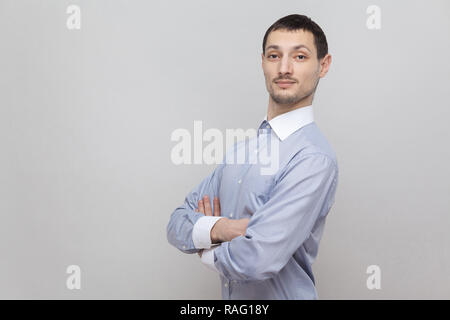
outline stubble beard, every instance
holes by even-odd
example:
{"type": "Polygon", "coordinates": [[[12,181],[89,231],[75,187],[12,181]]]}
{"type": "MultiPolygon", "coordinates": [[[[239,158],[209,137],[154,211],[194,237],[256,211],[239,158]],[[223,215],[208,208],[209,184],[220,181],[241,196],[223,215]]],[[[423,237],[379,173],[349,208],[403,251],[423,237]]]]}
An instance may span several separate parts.
{"type": "MultiPolygon", "coordinates": [[[[274,86],[275,88],[276,84],[271,83],[268,90],[271,97],[273,101],[280,105],[294,105],[307,98],[314,93],[318,85],[319,81],[319,79],[317,79],[317,81],[314,87],[311,91],[311,92],[306,93],[306,94],[300,91],[294,92],[295,93],[290,93],[284,92],[290,89],[281,89],[276,92],[274,86]]],[[[294,87],[296,84],[295,82],[294,87]]]]}
{"type": "Polygon", "coordinates": [[[271,85],[269,91],[269,93],[273,101],[280,105],[291,105],[296,104],[305,98],[305,94],[304,96],[301,92],[288,93],[286,92],[279,92],[282,91],[286,91],[290,89],[282,89],[277,92],[275,90],[273,85],[271,85]]]}

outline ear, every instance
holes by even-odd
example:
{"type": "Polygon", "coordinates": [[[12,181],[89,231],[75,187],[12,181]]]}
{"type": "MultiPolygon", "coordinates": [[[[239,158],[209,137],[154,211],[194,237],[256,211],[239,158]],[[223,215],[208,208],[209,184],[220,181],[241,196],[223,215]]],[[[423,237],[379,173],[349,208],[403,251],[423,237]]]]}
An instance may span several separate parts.
{"type": "Polygon", "coordinates": [[[319,76],[320,78],[324,77],[327,73],[329,69],[331,64],[332,58],[330,54],[326,54],[320,61],[320,72],[319,76]]]}

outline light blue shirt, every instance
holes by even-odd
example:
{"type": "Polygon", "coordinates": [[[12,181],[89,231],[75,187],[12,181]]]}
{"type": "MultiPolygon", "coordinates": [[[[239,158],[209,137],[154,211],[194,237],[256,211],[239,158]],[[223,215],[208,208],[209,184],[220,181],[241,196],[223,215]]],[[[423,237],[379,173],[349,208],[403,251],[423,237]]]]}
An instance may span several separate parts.
{"type": "MultiPolygon", "coordinates": [[[[257,136],[238,143],[229,151],[220,165],[186,196],[184,203],[173,211],[167,226],[167,237],[169,242],[184,253],[197,253],[201,248],[205,248],[202,260],[210,260],[214,270],[218,271],[221,281],[223,299],[318,299],[312,267],[318,252],[319,242],[323,234],[326,217],[333,204],[338,181],[338,168],[336,155],[314,121],[312,105],[279,115],[267,122],[267,115],[260,124],[257,136]],[[199,239],[194,244],[193,230],[199,219],[206,220],[201,212],[195,212],[199,201],[206,194],[212,200],[215,196],[219,197],[222,216],[231,219],[250,218],[246,234],[208,249],[210,245],[199,245],[199,239]],[[270,155],[276,150],[277,169],[264,173],[261,169],[268,163],[256,162],[249,155],[257,155],[265,151],[270,155]],[[245,162],[231,161],[230,156],[238,153],[244,149],[248,151],[245,162]],[[277,141],[275,149],[271,141],[277,141]]],[[[209,223],[207,230],[197,231],[208,235],[213,224],[209,223]]]]}

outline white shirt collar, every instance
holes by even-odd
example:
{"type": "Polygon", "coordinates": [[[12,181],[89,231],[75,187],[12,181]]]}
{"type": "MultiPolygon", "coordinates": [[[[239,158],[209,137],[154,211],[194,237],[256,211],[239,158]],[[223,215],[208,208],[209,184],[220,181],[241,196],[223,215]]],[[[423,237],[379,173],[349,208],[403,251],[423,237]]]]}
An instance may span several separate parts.
{"type": "MultiPolygon", "coordinates": [[[[314,121],[314,115],[312,105],[302,107],[279,115],[268,121],[271,127],[278,137],[282,141],[299,129],[304,126],[314,121]]],[[[266,115],[263,120],[267,120],[267,113],[266,115]]]]}

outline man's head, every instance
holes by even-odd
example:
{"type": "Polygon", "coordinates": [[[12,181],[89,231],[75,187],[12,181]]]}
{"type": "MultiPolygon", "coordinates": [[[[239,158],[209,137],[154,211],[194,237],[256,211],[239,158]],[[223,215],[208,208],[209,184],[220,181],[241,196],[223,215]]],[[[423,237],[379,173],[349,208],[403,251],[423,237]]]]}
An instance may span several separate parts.
{"type": "Polygon", "coordinates": [[[309,18],[303,15],[293,14],[282,18],[277,21],[266,31],[263,42],[262,63],[263,70],[266,81],[266,86],[272,100],[279,105],[292,106],[299,104],[299,103],[307,105],[311,103],[320,78],[324,77],[328,70],[331,62],[331,55],[328,54],[328,47],[325,35],[320,27],[309,18]],[[279,81],[290,82],[284,84],[279,81]]]}

